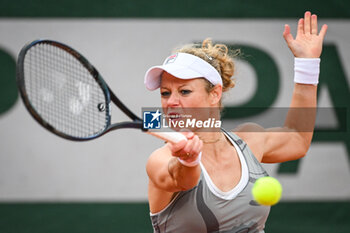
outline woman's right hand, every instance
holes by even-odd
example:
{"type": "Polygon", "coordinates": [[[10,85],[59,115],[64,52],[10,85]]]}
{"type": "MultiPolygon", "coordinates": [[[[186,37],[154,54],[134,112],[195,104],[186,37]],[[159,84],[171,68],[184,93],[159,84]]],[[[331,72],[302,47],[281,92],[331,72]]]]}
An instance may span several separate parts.
{"type": "Polygon", "coordinates": [[[170,149],[172,156],[178,157],[183,160],[187,162],[191,162],[196,160],[202,150],[203,144],[202,140],[200,140],[198,136],[192,132],[181,132],[186,136],[187,140],[188,141],[182,140],[176,143],[169,143],[167,144],[170,149]]]}

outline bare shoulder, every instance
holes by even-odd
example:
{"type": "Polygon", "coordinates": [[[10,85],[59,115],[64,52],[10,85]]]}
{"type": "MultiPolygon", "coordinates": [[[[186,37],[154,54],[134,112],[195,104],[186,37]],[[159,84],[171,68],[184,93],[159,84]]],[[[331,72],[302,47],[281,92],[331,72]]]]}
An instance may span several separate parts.
{"type": "Polygon", "coordinates": [[[235,129],[231,130],[237,134],[239,133],[239,134],[259,132],[264,132],[265,130],[261,125],[251,122],[247,122],[249,123],[245,123],[238,125],[235,129]]]}
{"type": "Polygon", "coordinates": [[[232,131],[244,141],[245,141],[257,159],[260,161],[262,160],[264,148],[266,132],[264,128],[260,125],[255,123],[250,122],[246,123],[245,123],[238,126],[234,129],[232,131]]]}
{"type": "Polygon", "coordinates": [[[171,156],[171,153],[169,147],[166,145],[165,145],[161,147],[152,152],[153,153],[149,156],[146,167],[148,173],[149,169],[151,169],[151,170],[156,168],[161,165],[165,162],[169,162],[168,161],[171,156]]]}

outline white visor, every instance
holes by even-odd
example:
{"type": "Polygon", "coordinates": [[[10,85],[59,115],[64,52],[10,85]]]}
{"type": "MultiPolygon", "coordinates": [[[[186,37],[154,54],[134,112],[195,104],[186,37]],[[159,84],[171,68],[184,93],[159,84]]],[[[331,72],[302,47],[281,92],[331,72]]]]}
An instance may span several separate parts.
{"type": "Polygon", "coordinates": [[[162,73],[165,71],[170,74],[180,79],[185,79],[204,78],[214,85],[220,84],[222,87],[222,80],[220,75],[218,71],[214,67],[204,60],[196,56],[186,53],[177,53],[167,57],[162,66],[153,66],[146,72],[144,80],[147,89],[154,90],[160,87],[162,73]]]}

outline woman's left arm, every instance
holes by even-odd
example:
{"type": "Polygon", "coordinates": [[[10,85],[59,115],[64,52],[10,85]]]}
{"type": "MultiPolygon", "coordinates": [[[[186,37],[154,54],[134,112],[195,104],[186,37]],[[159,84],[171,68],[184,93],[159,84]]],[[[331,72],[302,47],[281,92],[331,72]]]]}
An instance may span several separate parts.
{"type": "Polygon", "coordinates": [[[306,154],[311,144],[315,122],[316,114],[317,85],[318,79],[314,80],[310,80],[310,76],[315,75],[318,77],[319,67],[318,69],[319,60],[322,50],[323,40],[327,30],[327,25],[323,25],[319,33],[317,27],[317,16],[307,11],[302,19],[299,20],[296,38],[291,35],[289,25],[285,25],[284,33],[283,34],[288,46],[298,62],[305,66],[300,70],[296,63],[296,73],[294,89],[291,104],[285,122],[284,127],[265,129],[265,145],[261,160],[262,162],[271,163],[283,162],[300,158],[306,154]],[[306,71],[306,77],[302,77],[306,71]]]}

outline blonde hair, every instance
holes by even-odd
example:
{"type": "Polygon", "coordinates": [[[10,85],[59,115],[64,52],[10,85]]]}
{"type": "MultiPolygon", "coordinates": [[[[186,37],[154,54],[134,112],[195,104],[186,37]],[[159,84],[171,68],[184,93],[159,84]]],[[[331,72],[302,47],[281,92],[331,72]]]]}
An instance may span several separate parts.
{"type": "MultiPolygon", "coordinates": [[[[228,47],[223,44],[216,44],[214,45],[211,39],[209,37],[203,41],[201,45],[199,44],[194,44],[186,45],[180,48],[174,50],[174,54],[175,52],[186,53],[191,54],[201,58],[213,66],[219,73],[222,79],[223,85],[223,92],[227,91],[235,86],[235,82],[233,78],[234,73],[235,69],[235,65],[233,60],[233,56],[237,56],[239,54],[239,50],[236,50],[229,53],[228,47]]],[[[207,84],[206,89],[209,93],[214,86],[214,85],[210,83],[207,79],[207,84]]]]}

